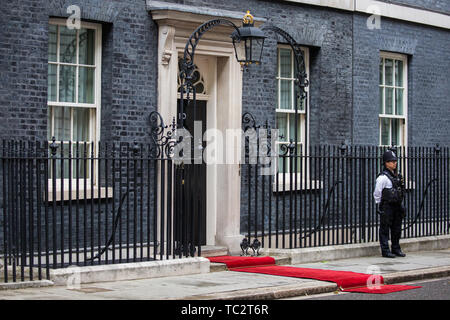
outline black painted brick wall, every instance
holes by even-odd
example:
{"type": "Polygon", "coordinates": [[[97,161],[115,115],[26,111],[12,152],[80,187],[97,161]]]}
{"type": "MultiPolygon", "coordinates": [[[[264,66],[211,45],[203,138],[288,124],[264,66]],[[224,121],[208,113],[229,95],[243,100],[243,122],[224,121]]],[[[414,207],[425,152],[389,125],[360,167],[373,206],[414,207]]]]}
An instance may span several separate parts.
{"type": "MultiPolygon", "coordinates": [[[[67,11],[68,6],[77,5],[81,8],[81,20],[102,24],[102,60],[101,133],[100,137],[101,141],[149,142],[149,134],[148,117],[151,111],[156,110],[157,92],[157,27],[147,12],[145,0],[115,0],[111,1],[93,0],[30,0],[26,1],[0,1],[0,68],[1,72],[0,87],[0,139],[43,140],[47,138],[47,89],[48,55],[48,25],[50,17],[64,18],[70,15],[67,11]]],[[[63,226],[67,227],[68,223],[66,219],[63,226]]],[[[2,225],[3,212],[0,219],[2,225]]]]}
{"type": "Polygon", "coordinates": [[[0,115],[1,121],[0,136],[5,137],[22,137],[28,139],[46,136],[46,123],[47,111],[46,107],[47,97],[47,46],[48,40],[47,29],[48,15],[44,1],[2,1],[1,7],[2,17],[0,24],[0,62],[1,70],[0,115]]]}
{"type": "MultiPolygon", "coordinates": [[[[247,1],[195,0],[175,1],[171,2],[245,12],[248,8],[255,16],[266,18],[268,22],[284,29],[301,44],[310,47],[311,58],[310,91],[310,144],[338,144],[342,142],[361,144],[378,144],[378,66],[380,50],[409,54],[408,136],[410,145],[440,144],[450,144],[449,105],[450,36],[446,30],[382,18],[381,30],[369,30],[366,25],[368,15],[280,1],[256,0],[247,1]]],[[[80,5],[82,19],[103,24],[102,71],[102,117],[101,139],[119,141],[148,141],[148,114],[157,107],[157,27],[145,9],[145,0],[114,0],[110,1],[92,0],[17,0],[1,2],[0,18],[0,102],[0,138],[45,139],[47,124],[47,54],[49,17],[68,17],[67,6],[80,5]]],[[[251,111],[261,123],[267,118],[273,126],[275,122],[275,68],[277,39],[272,35],[265,50],[263,66],[251,68],[244,74],[243,111],[251,111]]],[[[450,13],[450,3],[445,0],[396,0],[396,2],[450,13]]],[[[244,187],[241,195],[246,198],[244,187]]],[[[243,210],[242,220],[247,219],[243,210]]]]}
{"type": "Polygon", "coordinates": [[[19,137],[25,139],[45,139],[47,127],[47,74],[48,22],[50,17],[68,17],[67,8],[71,5],[77,5],[81,8],[81,19],[103,24],[102,73],[102,102],[101,117],[102,121],[101,140],[130,141],[145,141],[148,137],[148,115],[156,106],[157,60],[157,27],[146,11],[145,0],[110,1],[92,0],[30,0],[28,1],[2,1],[1,8],[2,13],[0,45],[0,61],[2,68],[2,85],[0,89],[0,119],[5,120],[0,130],[0,138],[19,137]]]}
{"type": "MultiPolygon", "coordinates": [[[[348,12],[298,4],[280,1],[265,1],[253,0],[244,2],[236,0],[224,2],[216,0],[202,1],[198,0],[170,1],[190,5],[206,6],[228,10],[243,12],[249,9],[254,16],[266,18],[268,23],[281,28],[290,34],[301,44],[310,47],[311,55],[310,100],[310,143],[332,143],[351,142],[352,70],[352,15],[348,12]]],[[[275,123],[276,89],[275,77],[276,73],[276,43],[285,41],[272,34],[267,41],[262,66],[251,67],[244,75],[243,102],[243,111],[251,111],[258,121],[263,121],[267,118],[273,124],[275,123]]]]}
{"type": "Polygon", "coordinates": [[[450,101],[448,95],[450,83],[447,75],[450,69],[450,37],[448,31],[410,23],[405,23],[385,18],[381,18],[381,29],[368,30],[366,23],[367,15],[354,15],[354,59],[353,63],[354,103],[354,122],[353,142],[357,144],[378,144],[378,126],[379,94],[376,90],[379,82],[379,52],[384,51],[400,53],[408,56],[408,145],[414,146],[419,145],[429,146],[438,143],[442,145],[450,145],[450,139],[449,113],[450,101]]]}
{"type": "MultiPolygon", "coordinates": [[[[401,53],[409,55],[408,78],[409,93],[408,100],[408,145],[449,144],[449,102],[448,95],[450,84],[447,75],[450,68],[449,59],[450,39],[448,31],[441,29],[384,18],[381,21],[381,29],[370,30],[367,26],[367,15],[278,1],[247,1],[244,5],[239,1],[188,0],[184,1],[171,1],[191,5],[207,6],[244,12],[249,8],[255,16],[267,18],[268,22],[282,28],[292,35],[299,43],[310,47],[310,143],[341,144],[339,143],[379,145],[378,120],[378,67],[380,50],[401,53]]],[[[243,111],[250,111],[261,123],[267,118],[274,125],[276,93],[275,89],[276,39],[272,36],[268,41],[262,66],[250,68],[244,75],[243,102],[243,111]]],[[[449,11],[449,4],[444,1],[409,1],[403,0],[396,3],[413,5],[433,10],[449,11]]],[[[247,219],[246,204],[241,203],[241,225],[244,232],[247,219]]],[[[246,181],[241,181],[242,199],[250,199],[246,181]]]]}

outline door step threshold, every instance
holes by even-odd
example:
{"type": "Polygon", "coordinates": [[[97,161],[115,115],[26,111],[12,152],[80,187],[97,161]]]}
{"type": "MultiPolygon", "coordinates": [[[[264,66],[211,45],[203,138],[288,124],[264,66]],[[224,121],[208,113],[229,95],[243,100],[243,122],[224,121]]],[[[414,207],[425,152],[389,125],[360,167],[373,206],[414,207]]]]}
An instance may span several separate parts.
{"type": "Polygon", "coordinates": [[[229,254],[228,251],[227,247],[218,246],[206,245],[205,246],[201,246],[201,257],[207,257],[218,256],[227,255],[229,254]]]}

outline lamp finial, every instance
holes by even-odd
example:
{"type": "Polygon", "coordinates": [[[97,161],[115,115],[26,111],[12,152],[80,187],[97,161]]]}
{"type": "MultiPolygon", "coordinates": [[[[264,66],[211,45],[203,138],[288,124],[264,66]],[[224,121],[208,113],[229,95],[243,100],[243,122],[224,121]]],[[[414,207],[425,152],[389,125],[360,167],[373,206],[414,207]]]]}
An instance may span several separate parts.
{"type": "Polygon", "coordinates": [[[254,20],[254,17],[251,15],[249,10],[246,11],[248,12],[244,15],[243,19],[243,23],[246,24],[253,24],[254,20]]]}

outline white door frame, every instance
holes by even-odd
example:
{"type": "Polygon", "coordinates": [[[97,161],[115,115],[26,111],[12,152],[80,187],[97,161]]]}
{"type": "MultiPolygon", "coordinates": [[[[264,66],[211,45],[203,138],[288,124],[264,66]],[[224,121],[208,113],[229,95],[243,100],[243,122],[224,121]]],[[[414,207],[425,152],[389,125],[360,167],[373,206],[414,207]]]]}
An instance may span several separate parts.
{"type": "MultiPolygon", "coordinates": [[[[230,27],[217,26],[213,32],[205,33],[196,48],[194,62],[206,59],[209,65],[208,70],[204,75],[209,81],[208,87],[210,91],[207,106],[207,129],[215,128],[221,131],[224,136],[227,129],[241,129],[242,99],[242,73],[240,64],[236,61],[234,49],[229,36],[234,29],[230,27]]],[[[239,252],[242,238],[240,234],[240,187],[239,164],[216,164],[207,166],[207,244],[226,246],[231,253],[239,252]]],[[[191,33],[200,23],[191,20],[186,22],[181,14],[175,12],[169,13],[161,17],[157,15],[153,17],[159,26],[158,45],[158,110],[166,122],[177,116],[177,84],[178,56],[183,54],[186,43],[191,33]]],[[[229,143],[225,142],[224,152],[234,152],[240,160],[240,143],[229,143]]],[[[201,16],[203,22],[209,20],[209,17],[201,16]]]]}

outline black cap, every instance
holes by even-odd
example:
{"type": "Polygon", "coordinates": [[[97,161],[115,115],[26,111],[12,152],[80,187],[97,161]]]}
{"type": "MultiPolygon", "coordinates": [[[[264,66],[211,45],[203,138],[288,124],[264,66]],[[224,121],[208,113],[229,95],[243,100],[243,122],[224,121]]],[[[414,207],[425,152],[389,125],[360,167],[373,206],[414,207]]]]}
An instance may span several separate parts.
{"type": "Polygon", "coordinates": [[[387,150],[383,155],[383,163],[391,161],[398,161],[398,159],[394,151],[392,150],[387,150]]]}

